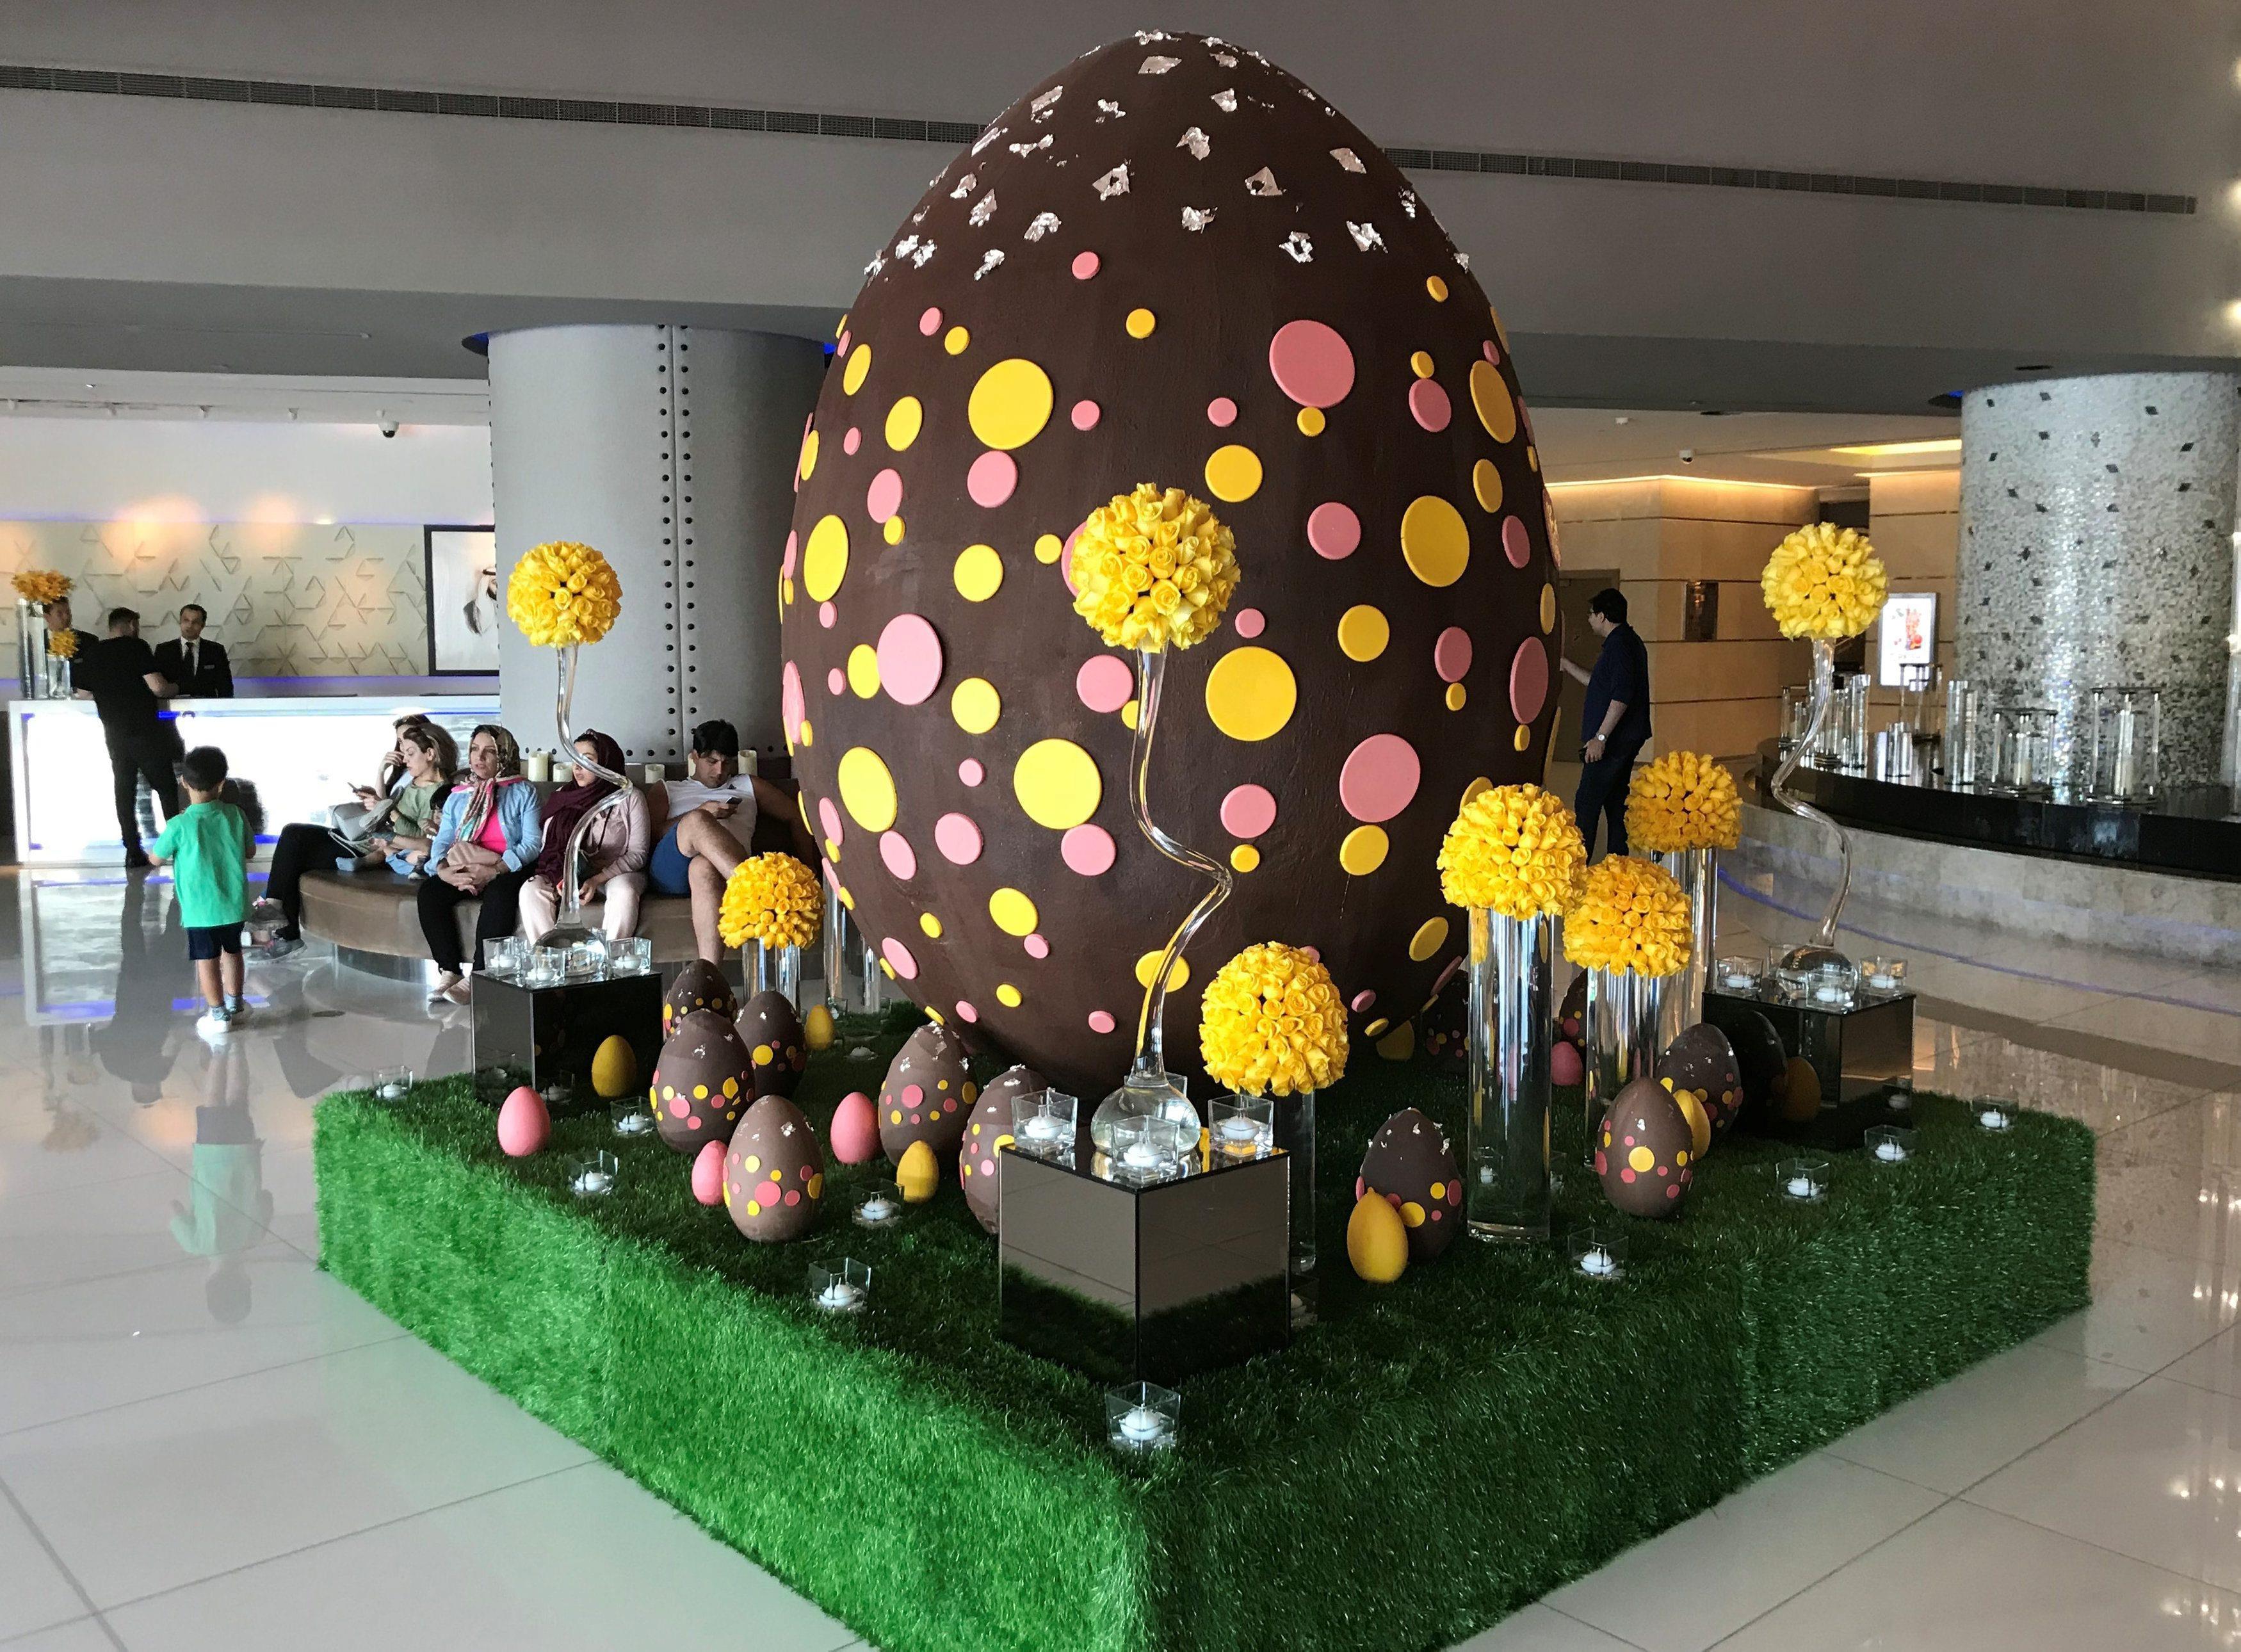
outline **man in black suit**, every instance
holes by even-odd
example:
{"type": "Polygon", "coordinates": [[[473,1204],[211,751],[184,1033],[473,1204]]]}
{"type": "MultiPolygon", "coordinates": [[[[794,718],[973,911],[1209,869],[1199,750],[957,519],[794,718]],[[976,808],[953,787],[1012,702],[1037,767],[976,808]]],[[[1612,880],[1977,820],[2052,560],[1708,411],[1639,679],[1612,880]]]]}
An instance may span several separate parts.
{"type": "Polygon", "coordinates": [[[158,670],[166,679],[177,686],[180,698],[231,698],[235,695],[229,659],[224,645],[203,636],[207,621],[206,611],[198,604],[186,604],[178,611],[179,639],[158,644],[154,651],[158,670]]]}
{"type": "Polygon", "coordinates": [[[137,817],[137,783],[144,778],[168,819],[181,810],[164,722],[160,717],[161,701],[174,692],[174,686],[156,667],[154,652],[138,635],[138,614],[119,606],[108,613],[110,635],[74,664],[75,696],[94,700],[104,731],[114,779],[116,812],[128,868],[145,868],[151,863],[143,848],[137,817]]]}

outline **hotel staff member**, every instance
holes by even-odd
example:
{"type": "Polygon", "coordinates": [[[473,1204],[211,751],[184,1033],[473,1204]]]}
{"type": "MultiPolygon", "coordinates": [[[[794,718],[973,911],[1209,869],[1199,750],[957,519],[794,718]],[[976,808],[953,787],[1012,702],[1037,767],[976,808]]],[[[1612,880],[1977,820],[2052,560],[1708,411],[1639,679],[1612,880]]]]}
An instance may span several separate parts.
{"type": "Polygon", "coordinates": [[[157,645],[153,651],[158,672],[177,687],[180,698],[233,698],[234,690],[228,655],[223,645],[203,636],[208,616],[201,605],[190,603],[180,607],[177,622],[179,639],[157,645]]]}
{"type": "Polygon", "coordinates": [[[141,845],[136,811],[136,781],[144,778],[167,819],[179,813],[180,806],[165,728],[159,717],[160,699],[173,692],[171,684],[156,670],[154,652],[138,635],[138,613],[120,606],[108,614],[110,635],[74,662],[75,696],[95,700],[112,769],[116,811],[128,868],[146,868],[151,863],[141,845]]]}
{"type": "Polygon", "coordinates": [[[1650,736],[1649,670],[1645,645],[1628,622],[1628,599],[1616,588],[1604,588],[1589,599],[1589,625],[1603,644],[1592,672],[1567,659],[1561,662],[1565,673],[1584,685],[1582,772],[1575,799],[1575,817],[1590,857],[1594,852],[1599,817],[1608,818],[1609,852],[1622,855],[1629,852],[1623,813],[1637,752],[1650,736]]]}

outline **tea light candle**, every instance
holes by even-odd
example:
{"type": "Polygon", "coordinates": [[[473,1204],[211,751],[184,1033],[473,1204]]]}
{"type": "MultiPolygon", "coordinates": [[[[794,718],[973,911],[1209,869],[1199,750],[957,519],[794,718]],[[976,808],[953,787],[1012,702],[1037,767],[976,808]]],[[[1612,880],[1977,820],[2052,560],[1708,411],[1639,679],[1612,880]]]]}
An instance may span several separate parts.
{"type": "Polygon", "coordinates": [[[1721,984],[1726,988],[1738,991],[1748,990],[1756,985],[1756,979],[1747,973],[1740,971],[1729,971],[1722,974],[1721,984]]]}
{"type": "Polygon", "coordinates": [[[614,1180],[612,1174],[603,1170],[593,1168],[581,1171],[572,1183],[572,1191],[579,1196],[601,1196],[612,1190],[614,1180]]]}
{"type": "Polygon", "coordinates": [[[1800,1199],[1811,1199],[1817,1190],[1812,1180],[1803,1173],[1792,1176],[1785,1185],[1785,1192],[1791,1197],[1800,1199]]]}
{"type": "Polygon", "coordinates": [[[649,1113],[642,1109],[619,1114],[613,1120],[613,1127],[616,1134],[625,1136],[637,1136],[649,1132],[654,1128],[654,1120],[649,1113]]]}
{"type": "Polygon", "coordinates": [[[1038,1114],[1027,1120],[1023,1133],[1029,1140],[1038,1143],[1050,1143],[1060,1140],[1066,1134],[1065,1127],[1059,1119],[1049,1114],[1038,1114]]]}
{"type": "Polygon", "coordinates": [[[1889,1162],[1902,1161],[1909,1156],[1908,1149],[1894,1139],[1887,1137],[1875,1144],[1874,1155],[1879,1160],[1889,1162]]]}
{"type": "Polygon", "coordinates": [[[395,1078],[386,1078],[377,1087],[376,1094],[379,1100],[392,1101],[401,1100],[407,1094],[408,1085],[405,1080],[395,1078]]]}
{"type": "Polygon", "coordinates": [[[1997,1104],[1983,1104],[1978,1110],[1977,1121],[1981,1127],[1993,1131],[2002,1131],[2010,1127],[2011,1115],[2006,1108],[1997,1104]]]}
{"type": "Polygon", "coordinates": [[[899,1214],[900,1207],[895,1201],[884,1194],[875,1193],[862,1201],[858,1207],[856,1214],[860,1222],[867,1226],[883,1225],[892,1221],[899,1214]]]}
{"type": "Polygon", "coordinates": [[[829,1312],[853,1312],[862,1305],[865,1292],[860,1287],[843,1279],[834,1277],[813,1299],[820,1308],[829,1312]]]}
{"type": "Polygon", "coordinates": [[[1130,1145],[1120,1156],[1120,1162],[1127,1168],[1138,1171],[1156,1169],[1162,1164],[1161,1155],[1148,1143],[1141,1141],[1130,1145]]]}
{"type": "Polygon", "coordinates": [[[1879,990],[1896,990],[1902,983],[1902,977],[1887,971],[1870,971],[1866,978],[1869,984],[1879,990]]]}
{"type": "Polygon", "coordinates": [[[1147,1445],[1164,1441],[1169,1435],[1169,1426],[1167,1417],[1148,1407],[1136,1406],[1132,1408],[1119,1419],[1118,1428],[1123,1438],[1133,1445],[1147,1445]]]}
{"type": "Polygon", "coordinates": [[[1599,1246],[1589,1249],[1580,1259],[1578,1266],[1581,1273],[1595,1277],[1608,1276],[1616,1271],[1617,1264],[1608,1250],[1599,1246]]]}

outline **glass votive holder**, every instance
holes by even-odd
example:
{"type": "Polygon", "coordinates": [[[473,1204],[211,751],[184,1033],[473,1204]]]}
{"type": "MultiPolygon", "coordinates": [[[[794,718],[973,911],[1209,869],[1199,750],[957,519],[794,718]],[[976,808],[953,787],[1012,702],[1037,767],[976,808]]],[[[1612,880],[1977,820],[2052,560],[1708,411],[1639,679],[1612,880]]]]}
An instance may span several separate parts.
{"type": "Polygon", "coordinates": [[[512,976],[519,972],[523,965],[525,944],[518,935],[488,939],[483,942],[484,967],[486,973],[500,976],[512,976]]]}
{"type": "Polygon", "coordinates": [[[1196,1143],[1196,1132],[1187,1132],[1179,1121],[1158,1115],[1132,1115],[1114,1122],[1107,1160],[1110,1180],[1137,1185],[1166,1180],[1183,1173],[1182,1154],[1196,1143]]]}
{"type": "Polygon", "coordinates": [[[1108,1428],[1108,1442],[1116,1449],[1132,1452],[1161,1451],[1173,1448],[1179,1437],[1181,1395],[1175,1391],[1141,1381],[1107,1390],[1105,1398],[1108,1428]]]}
{"type": "Polygon", "coordinates": [[[1723,955],[1716,960],[1714,974],[1715,983],[1722,991],[1738,993],[1756,993],[1761,986],[1766,972],[1764,959],[1747,954],[1723,955]]]}
{"type": "Polygon", "coordinates": [[[616,1100],[610,1108],[611,1125],[614,1134],[627,1139],[635,1139],[652,1133],[657,1128],[648,1096],[642,1094],[632,1094],[616,1100]]]}
{"type": "Polygon", "coordinates": [[[1208,1130],[1210,1158],[1214,1163],[1237,1162],[1261,1158],[1274,1150],[1274,1102],[1268,1096],[1238,1094],[1213,1100],[1209,1104],[1208,1130]]]}
{"type": "Polygon", "coordinates": [[[571,1161],[569,1185],[570,1192],[580,1199],[603,1198],[612,1194],[619,1178],[619,1164],[617,1155],[605,1150],[599,1150],[571,1161]]]}
{"type": "Polygon", "coordinates": [[[1803,1000],[1810,996],[1813,985],[1812,971],[1777,965],[1771,972],[1776,989],[1786,999],[1792,1000],[1803,1000]]]}
{"type": "Polygon", "coordinates": [[[1989,1131],[2005,1131],[2012,1127],[2014,1117],[2012,1106],[2004,1100],[1991,1097],[1980,1097],[1970,1104],[1978,1127],[1989,1131]]]}
{"type": "Polygon", "coordinates": [[[565,949],[563,966],[565,977],[570,980],[586,980],[599,974],[605,964],[606,949],[603,940],[579,940],[570,943],[565,949]]]}
{"type": "Polygon", "coordinates": [[[871,1267],[852,1258],[845,1257],[809,1263],[807,1270],[808,1293],[813,1304],[824,1312],[839,1314],[852,1314],[862,1310],[867,1301],[872,1275],[871,1267]]]}
{"type": "Polygon", "coordinates": [[[887,1228],[898,1225],[905,1214],[906,1203],[898,1185],[891,1181],[882,1181],[867,1189],[853,1208],[853,1219],[857,1226],[872,1229],[887,1228]]]}
{"type": "Polygon", "coordinates": [[[1059,1159],[1071,1154],[1075,1147],[1079,1099],[1072,1095],[1049,1089],[1013,1097],[1013,1149],[1040,1159],[1059,1159]]]}
{"type": "Polygon", "coordinates": [[[1907,960],[1902,957],[1875,957],[1863,961],[1860,971],[1862,982],[1867,988],[1880,993],[1890,993],[1904,990],[1907,984],[1907,960]]]}
{"type": "Polygon", "coordinates": [[[389,1103],[399,1102],[406,1097],[414,1080],[414,1073],[408,1066],[398,1066],[382,1068],[376,1073],[372,1088],[376,1100],[389,1103]]]}
{"type": "Polygon", "coordinates": [[[1589,1279],[1607,1282],[1619,1281],[1624,1274],[1627,1244],[1625,1234],[1615,1228],[1590,1226],[1570,1234],[1569,1249],[1573,1271],[1589,1279]]]}
{"type": "Polygon", "coordinates": [[[1825,1198],[1830,1182],[1830,1160],[1814,1154],[1777,1160],[1775,1170],[1777,1187],[1783,1198],[1803,1202],[1818,1202],[1825,1198]]]}
{"type": "Polygon", "coordinates": [[[566,971],[566,953],[562,948],[535,946],[529,949],[527,963],[522,973],[524,980],[532,987],[555,986],[563,983],[566,971]]]}
{"type": "Polygon", "coordinates": [[[1916,1133],[1910,1129],[1892,1126],[1876,1126],[1865,1130],[1863,1140],[1870,1158],[1879,1164],[1896,1164],[1904,1162],[1913,1157],[1916,1150],[1916,1133]]]}
{"type": "Polygon", "coordinates": [[[644,974],[652,969],[652,942],[647,937],[627,937],[608,942],[608,956],[611,972],[618,975],[644,974]]]}
{"type": "Polygon", "coordinates": [[[1835,1009],[1849,1009],[1856,1007],[1857,993],[1857,975],[1850,966],[1831,964],[1815,968],[1810,976],[1810,999],[1816,1007],[1835,1009]]]}

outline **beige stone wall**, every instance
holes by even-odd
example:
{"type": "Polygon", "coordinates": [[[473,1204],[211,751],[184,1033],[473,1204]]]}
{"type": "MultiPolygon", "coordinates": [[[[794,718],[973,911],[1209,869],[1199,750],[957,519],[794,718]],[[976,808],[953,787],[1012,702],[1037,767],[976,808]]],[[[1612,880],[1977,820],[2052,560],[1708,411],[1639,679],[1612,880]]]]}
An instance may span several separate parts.
{"type": "MultiPolygon", "coordinates": [[[[1816,518],[1818,502],[1813,489],[1658,478],[1610,483],[1560,485],[1553,489],[1562,560],[1567,570],[1615,569],[1629,602],[1629,619],[1644,639],[1650,663],[1655,752],[1688,747],[1723,758],[1746,758],[1776,732],[1782,685],[1803,680],[1807,671],[1805,645],[1781,639],[1759,592],[1758,576],[1771,550],[1794,527],[1816,518]],[[1720,587],[1717,641],[1681,641],[1687,582],[1716,580],[1720,587]]],[[[1591,657],[1585,644],[1574,642],[1575,657],[1591,657]]]]}
{"type": "MultiPolygon", "coordinates": [[[[30,566],[57,570],[75,579],[74,617],[79,627],[102,635],[101,615],[112,605],[131,606],[141,612],[144,635],[154,641],[175,635],[177,610],[184,603],[200,602],[210,614],[210,634],[226,645],[237,676],[381,676],[424,674],[427,669],[427,619],[423,529],[413,525],[208,524],[53,521],[0,521],[0,578],[30,566]]],[[[16,652],[16,608],[0,585],[0,674],[13,676],[16,652]]]]}

